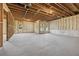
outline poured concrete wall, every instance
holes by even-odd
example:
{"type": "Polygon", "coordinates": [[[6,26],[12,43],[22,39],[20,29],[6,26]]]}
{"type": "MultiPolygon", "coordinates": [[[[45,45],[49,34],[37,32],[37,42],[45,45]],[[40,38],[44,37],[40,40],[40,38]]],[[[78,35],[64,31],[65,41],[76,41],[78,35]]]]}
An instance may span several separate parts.
{"type": "Polygon", "coordinates": [[[55,21],[50,21],[50,32],[52,33],[65,35],[76,36],[78,36],[79,38],[79,15],[75,15],[75,16],[68,17],[60,19],[54,20],[55,21]]]}

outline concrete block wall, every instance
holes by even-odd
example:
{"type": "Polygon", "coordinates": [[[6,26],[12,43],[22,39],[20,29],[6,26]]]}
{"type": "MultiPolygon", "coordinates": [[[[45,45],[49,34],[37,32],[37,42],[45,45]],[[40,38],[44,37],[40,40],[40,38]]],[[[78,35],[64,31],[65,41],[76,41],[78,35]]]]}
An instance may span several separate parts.
{"type": "Polygon", "coordinates": [[[64,18],[59,19],[52,21],[50,21],[50,32],[56,34],[64,35],[73,36],[79,37],[79,15],[74,15],[76,16],[72,16],[64,18]]]}

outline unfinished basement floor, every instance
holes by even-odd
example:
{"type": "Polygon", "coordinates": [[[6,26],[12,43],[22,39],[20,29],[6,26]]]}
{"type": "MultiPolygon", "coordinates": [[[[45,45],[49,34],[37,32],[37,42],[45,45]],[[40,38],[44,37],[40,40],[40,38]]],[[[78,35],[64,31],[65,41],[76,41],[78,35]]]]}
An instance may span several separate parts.
{"type": "Polygon", "coordinates": [[[50,33],[46,34],[42,34],[28,33],[22,33],[18,34],[14,34],[9,41],[5,41],[4,46],[5,47],[0,48],[0,55],[7,56],[5,55],[14,56],[69,56],[76,55],[77,56],[78,55],[79,57],[79,37],[73,37],[67,36],[57,35],[50,33]]]}

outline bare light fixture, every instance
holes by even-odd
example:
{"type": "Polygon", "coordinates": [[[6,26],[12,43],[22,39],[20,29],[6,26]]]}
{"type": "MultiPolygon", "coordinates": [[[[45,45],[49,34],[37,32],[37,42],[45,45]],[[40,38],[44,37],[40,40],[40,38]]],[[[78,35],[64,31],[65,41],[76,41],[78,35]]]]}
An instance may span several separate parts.
{"type": "Polygon", "coordinates": [[[31,9],[32,4],[30,3],[24,3],[24,7],[26,10],[23,16],[23,20],[26,15],[29,9],[30,7],[31,9]]]}
{"type": "Polygon", "coordinates": [[[25,6],[23,7],[28,8],[29,8],[33,5],[30,3],[26,3],[24,4],[25,6]]]}

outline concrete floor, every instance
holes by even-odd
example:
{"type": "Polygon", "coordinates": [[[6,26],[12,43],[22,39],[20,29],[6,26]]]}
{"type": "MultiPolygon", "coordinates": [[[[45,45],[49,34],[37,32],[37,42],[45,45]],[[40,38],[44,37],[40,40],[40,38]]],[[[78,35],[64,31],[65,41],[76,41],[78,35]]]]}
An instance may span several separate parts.
{"type": "Polygon", "coordinates": [[[22,33],[20,34],[14,34],[9,41],[5,41],[4,46],[5,47],[0,48],[0,55],[4,56],[3,55],[7,56],[5,55],[10,56],[73,56],[71,55],[76,56],[74,55],[78,56],[77,55],[79,56],[79,37],[73,37],[60,35],[56,35],[51,33],[46,34],[42,34],[28,33],[22,33]]]}

